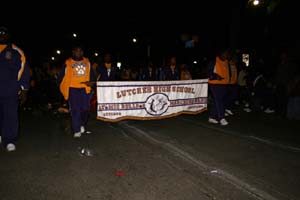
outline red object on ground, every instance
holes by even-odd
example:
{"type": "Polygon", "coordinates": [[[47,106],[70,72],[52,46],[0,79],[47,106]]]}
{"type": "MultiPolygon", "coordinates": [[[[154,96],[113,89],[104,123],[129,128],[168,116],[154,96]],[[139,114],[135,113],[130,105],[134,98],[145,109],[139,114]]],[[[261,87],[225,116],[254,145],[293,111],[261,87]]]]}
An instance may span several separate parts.
{"type": "Polygon", "coordinates": [[[125,172],[122,170],[118,170],[114,172],[115,175],[120,177],[125,175],[125,172]]]}

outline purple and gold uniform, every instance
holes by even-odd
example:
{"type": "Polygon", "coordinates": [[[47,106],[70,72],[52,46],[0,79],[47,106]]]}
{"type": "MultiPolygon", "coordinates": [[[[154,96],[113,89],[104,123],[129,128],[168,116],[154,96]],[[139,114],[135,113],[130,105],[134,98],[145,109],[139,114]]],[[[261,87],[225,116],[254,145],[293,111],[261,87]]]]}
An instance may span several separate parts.
{"type": "Polygon", "coordinates": [[[93,81],[93,71],[91,70],[91,66],[90,61],[86,58],[82,57],[81,59],[70,58],[66,60],[65,65],[60,75],[59,79],[63,80],[60,82],[60,90],[66,100],[68,100],[70,108],[72,120],[72,126],[74,133],[78,133],[82,131],[81,129],[86,126],[89,112],[90,100],[91,87],[85,84],[85,82],[93,81]]]}
{"type": "Polygon", "coordinates": [[[18,128],[19,124],[18,119],[18,93],[22,87],[22,89],[29,89],[29,80],[30,76],[28,66],[27,68],[25,64],[26,60],[23,51],[15,45],[10,43],[3,39],[4,31],[1,36],[0,47],[0,126],[1,128],[0,133],[2,142],[4,146],[10,144],[14,145],[17,141],[18,133],[18,128]]]}
{"type": "MultiPolygon", "coordinates": [[[[230,81],[230,77],[229,64],[228,60],[226,58],[222,58],[218,55],[215,60],[209,64],[208,68],[209,80],[208,80],[210,92],[211,92],[214,101],[214,105],[213,107],[209,109],[209,117],[218,121],[224,119],[225,113],[225,104],[228,85],[230,81]]],[[[222,52],[223,55],[226,52],[222,52]]]]}

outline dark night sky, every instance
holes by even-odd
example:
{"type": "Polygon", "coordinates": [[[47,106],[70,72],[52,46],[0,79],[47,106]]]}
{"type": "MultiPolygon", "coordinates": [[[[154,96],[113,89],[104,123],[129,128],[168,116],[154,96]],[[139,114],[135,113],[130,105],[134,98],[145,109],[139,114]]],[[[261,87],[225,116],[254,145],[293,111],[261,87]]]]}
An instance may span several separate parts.
{"type": "MultiPolygon", "coordinates": [[[[13,2],[14,4],[18,4],[18,9],[14,12],[10,9],[5,9],[1,8],[0,19],[0,25],[4,25],[8,27],[12,34],[13,41],[25,51],[33,60],[39,57],[48,55],[51,51],[57,48],[69,47],[73,42],[71,35],[74,32],[78,33],[80,40],[89,50],[96,49],[102,50],[106,49],[119,50],[130,45],[130,36],[138,36],[143,42],[150,38],[152,42],[163,47],[171,44],[178,40],[181,33],[195,33],[200,35],[200,40],[206,45],[228,45],[229,39],[229,32],[232,19],[232,6],[234,1],[200,1],[196,3],[172,3],[168,6],[140,1],[140,4],[126,2],[122,4],[110,1],[109,5],[102,2],[86,1],[79,4],[74,2],[68,6],[62,6],[66,2],[56,3],[53,1],[42,1],[32,6],[24,5],[13,2]]],[[[240,27],[248,32],[263,26],[264,15],[257,13],[247,13],[244,9],[241,13],[245,19],[240,27]],[[245,27],[245,23],[250,24],[245,27]],[[244,17],[247,15],[248,19],[244,17]]],[[[285,13],[290,7],[286,7],[278,14],[274,17],[279,24],[273,23],[270,31],[278,31],[278,27],[285,23],[287,32],[292,27],[283,20],[285,13]]],[[[296,16],[291,15],[287,17],[287,21],[296,16]]],[[[260,32],[256,32],[256,37],[259,37],[260,32]]],[[[17,5],[7,5],[8,8],[12,7],[17,5]]]]}

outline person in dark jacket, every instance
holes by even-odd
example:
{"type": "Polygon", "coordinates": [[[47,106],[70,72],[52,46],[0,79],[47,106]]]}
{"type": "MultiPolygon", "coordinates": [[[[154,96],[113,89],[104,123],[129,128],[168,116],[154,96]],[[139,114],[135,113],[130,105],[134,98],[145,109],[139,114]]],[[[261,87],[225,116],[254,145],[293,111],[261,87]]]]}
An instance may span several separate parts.
{"type": "Polygon", "coordinates": [[[25,56],[22,50],[15,45],[10,42],[10,35],[7,28],[3,27],[0,27],[0,128],[1,126],[0,135],[0,142],[6,147],[7,151],[16,151],[16,144],[18,137],[18,128],[19,124],[18,119],[18,107],[19,103],[18,100],[21,96],[21,103],[25,102],[26,92],[29,87],[29,82],[30,76],[29,69],[25,66],[26,61],[25,56]]]}
{"type": "Polygon", "coordinates": [[[147,67],[141,70],[140,76],[139,80],[144,81],[157,81],[158,79],[157,72],[153,66],[153,63],[150,62],[147,67]]]}
{"type": "Polygon", "coordinates": [[[96,70],[98,75],[97,80],[98,81],[116,81],[117,77],[117,71],[118,69],[115,63],[112,62],[112,58],[111,54],[108,53],[104,55],[104,63],[100,64],[97,68],[96,70]]]}
{"type": "Polygon", "coordinates": [[[174,56],[170,58],[169,63],[166,67],[163,72],[163,80],[167,81],[176,80],[180,80],[180,72],[179,67],[177,63],[177,60],[175,56],[174,56]]]}

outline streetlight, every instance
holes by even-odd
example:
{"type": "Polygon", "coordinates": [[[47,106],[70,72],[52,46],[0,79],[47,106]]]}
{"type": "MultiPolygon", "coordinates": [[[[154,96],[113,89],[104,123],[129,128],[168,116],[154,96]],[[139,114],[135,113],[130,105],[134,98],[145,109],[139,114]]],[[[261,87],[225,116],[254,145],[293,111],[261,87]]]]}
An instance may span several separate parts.
{"type": "Polygon", "coordinates": [[[117,66],[120,70],[121,66],[121,62],[117,62],[117,66]]]}
{"type": "Polygon", "coordinates": [[[58,50],[55,52],[59,55],[62,53],[60,52],[62,51],[58,50]]]}
{"type": "Polygon", "coordinates": [[[53,57],[52,55],[51,60],[54,61],[55,59],[54,55],[53,57]]]}
{"type": "Polygon", "coordinates": [[[96,52],[93,54],[97,57],[99,54],[96,52]]]}
{"type": "Polygon", "coordinates": [[[136,37],[135,39],[134,37],[132,40],[133,43],[136,43],[137,41],[136,37]]]}
{"type": "Polygon", "coordinates": [[[73,33],[73,37],[76,38],[77,36],[77,34],[75,33],[73,33]]]}
{"type": "Polygon", "coordinates": [[[253,3],[254,6],[258,6],[260,2],[259,0],[254,0],[253,3]]]}
{"type": "Polygon", "coordinates": [[[194,64],[198,64],[197,63],[196,59],[195,61],[193,61],[194,64]]]}

